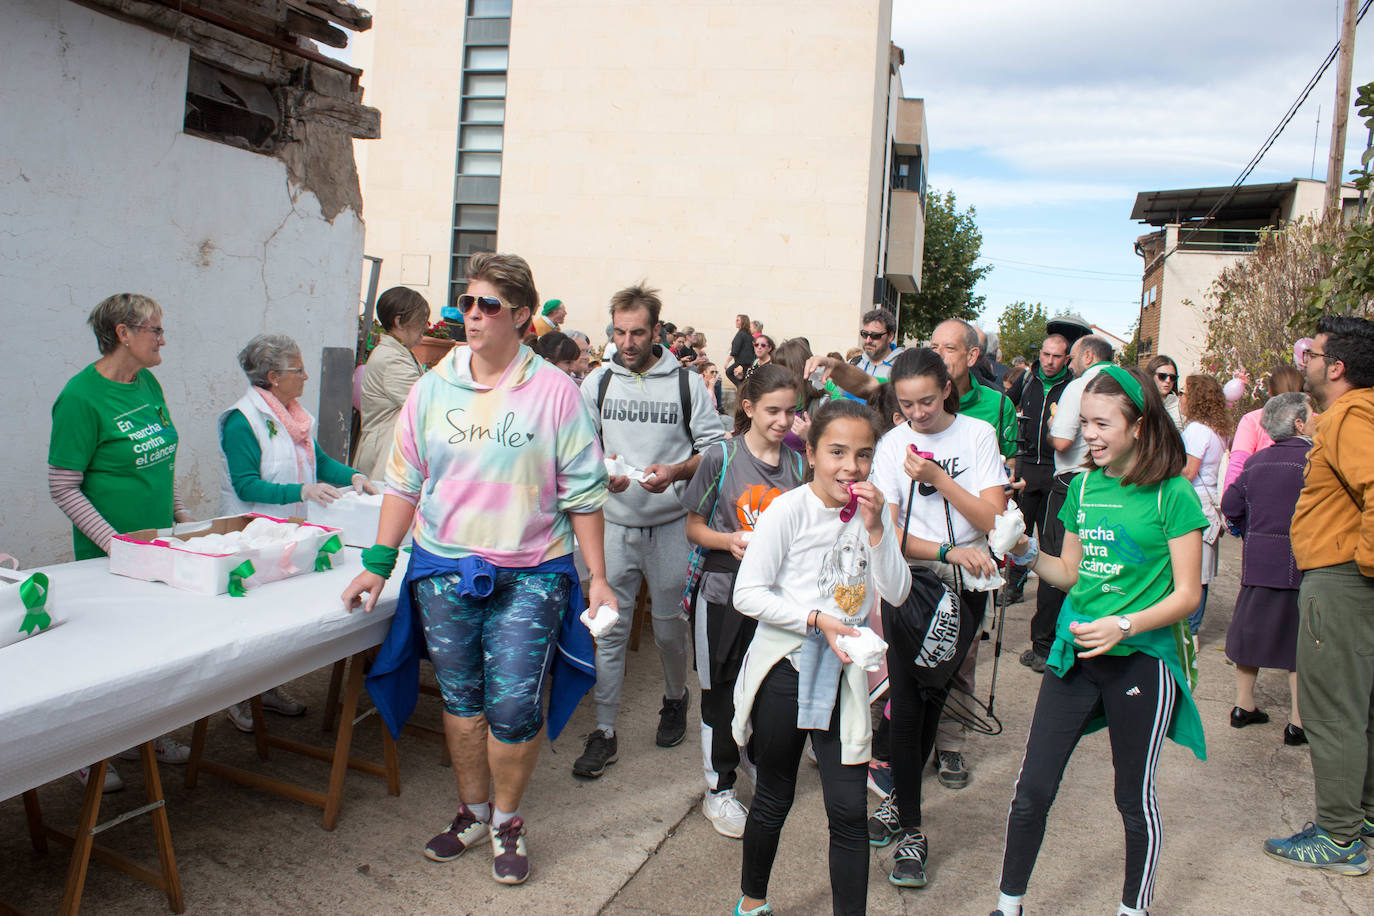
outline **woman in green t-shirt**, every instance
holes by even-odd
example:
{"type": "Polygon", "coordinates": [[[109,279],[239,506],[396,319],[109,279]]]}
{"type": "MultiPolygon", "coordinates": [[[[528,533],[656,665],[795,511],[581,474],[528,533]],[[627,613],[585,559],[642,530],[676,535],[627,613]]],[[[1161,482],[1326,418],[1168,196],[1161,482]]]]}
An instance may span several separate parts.
{"type": "MultiPolygon", "coordinates": [[[[125,293],[104,298],[91,312],[88,319],[102,356],[69,379],[53,406],[48,466],[50,496],[73,523],[74,554],[77,560],[106,556],[113,535],[140,529],[170,527],[174,521],[191,520],[175,492],[174,466],[178,440],[161,388],[150,370],[162,362],[160,350],[165,341],[161,306],[147,296],[125,293]]],[[[157,757],[165,763],[186,763],[190,748],[164,736],[156,740],[157,757]]],[[[106,768],[104,791],[115,791],[124,785],[112,765],[106,768]]],[[[137,748],[119,755],[125,759],[138,760],[137,748]]],[[[85,767],[76,774],[84,785],[88,771],[85,767]]]]}
{"type": "Polygon", "coordinates": [[[1112,364],[1086,386],[1080,408],[1082,430],[1092,469],[1074,479],[1061,514],[1066,530],[1061,557],[1040,554],[1036,540],[1023,538],[1011,561],[1034,569],[1043,581],[1066,592],[1009,814],[997,916],[1021,916],[1021,903],[1045,832],[1046,818],[1069,758],[1083,733],[1107,725],[1115,774],[1115,799],[1126,833],[1125,879],[1118,914],[1142,916],[1151,903],[1163,832],[1155,792],[1155,770],[1165,736],[1189,746],[1201,760],[1205,755],[1200,720],[1190,692],[1197,673],[1194,648],[1183,621],[1200,599],[1201,531],[1208,525],[1192,486],[1180,473],[1186,460],[1181,441],[1156,387],[1145,377],[1112,364]]]}

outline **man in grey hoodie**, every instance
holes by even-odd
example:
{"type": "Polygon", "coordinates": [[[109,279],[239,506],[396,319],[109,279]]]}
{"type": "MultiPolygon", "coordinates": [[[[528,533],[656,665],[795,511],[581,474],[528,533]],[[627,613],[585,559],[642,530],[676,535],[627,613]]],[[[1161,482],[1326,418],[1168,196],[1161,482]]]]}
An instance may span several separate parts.
{"type": "Polygon", "coordinates": [[[648,581],[654,635],[663,666],[665,691],[655,743],[669,748],[682,742],[686,730],[689,629],[681,601],[690,549],[685,533],[685,512],[680,501],[681,492],[695,472],[702,451],[724,438],[724,429],[700,375],[680,367],[673,353],[659,344],[661,303],[656,291],[639,285],[616,292],[610,306],[616,355],[588,375],[580,389],[600,431],[605,453],[643,471],[643,481],[612,475],[609,482],[610,498],[604,507],[607,578],[622,610],[613,631],[597,640],[595,701],[598,728],[589,735],[583,755],[574,762],[573,774],[594,779],[619,758],[615,728],[624,678],[627,644],[640,580],[648,581]]]}

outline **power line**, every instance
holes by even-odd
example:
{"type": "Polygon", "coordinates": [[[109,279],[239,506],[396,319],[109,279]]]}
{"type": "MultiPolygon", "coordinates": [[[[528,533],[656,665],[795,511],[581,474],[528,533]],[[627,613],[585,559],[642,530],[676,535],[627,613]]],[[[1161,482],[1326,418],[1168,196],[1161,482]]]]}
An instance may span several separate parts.
{"type": "Polygon", "coordinates": [[[1019,265],[1019,269],[1039,268],[1044,270],[1027,270],[1027,272],[1040,273],[1047,271],[1062,272],[1058,274],[1049,274],[1072,278],[1110,280],[1115,281],[1111,278],[1128,278],[1133,281],[1139,281],[1140,277],[1134,274],[1116,272],[1098,271],[1089,269],[1068,267],[980,256],[980,260],[998,264],[1019,265]]]}

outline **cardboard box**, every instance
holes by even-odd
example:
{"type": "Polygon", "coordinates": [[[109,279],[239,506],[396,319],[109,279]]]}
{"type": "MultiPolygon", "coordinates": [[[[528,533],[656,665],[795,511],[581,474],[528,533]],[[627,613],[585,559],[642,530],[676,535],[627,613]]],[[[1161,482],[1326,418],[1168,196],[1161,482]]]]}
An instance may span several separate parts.
{"type": "Polygon", "coordinates": [[[177,525],[168,529],[148,529],[115,536],[110,545],[109,568],[111,573],[149,581],[161,581],[178,588],[201,594],[216,595],[230,592],[231,574],[241,569],[246,561],[252,564],[250,575],[239,575],[238,580],[247,588],[316,570],[317,556],[333,537],[338,537],[338,547],[342,548],[342,532],[335,528],[319,525],[297,517],[282,519],[254,514],[245,514],[177,525]],[[167,543],[167,538],[175,537],[192,544],[196,538],[213,533],[223,534],[244,529],[252,520],[260,517],[279,522],[286,521],[317,530],[309,537],[294,542],[279,542],[267,547],[247,549],[231,554],[199,554],[167,543]]]}
{"type": "MultiPolygon", "coordinates": [[[[351,490],[345,490],[345,496],[327,506],[307,502],[307,516],[311,522],[342,530],[345,544],[366,549],[376,543],[382,496],[354,495],[351,490]]],[[[401,546],[410,543],[411,537],[408,531],[401,546]]]]}

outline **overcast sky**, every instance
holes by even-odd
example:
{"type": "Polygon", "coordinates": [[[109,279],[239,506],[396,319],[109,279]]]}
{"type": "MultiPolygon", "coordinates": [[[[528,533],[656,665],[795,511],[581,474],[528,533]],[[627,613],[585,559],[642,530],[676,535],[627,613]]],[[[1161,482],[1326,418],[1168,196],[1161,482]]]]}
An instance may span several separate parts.
{"type": "MultiPolygon", "coordinates": [[[[987,296],[985,319],[992,322],[1012,300],[1041,301],[1051,315],[1067,307],[1123,337],[1138,315],[1142,261],[1131,250],[1136,237],[1151,229],[1129,219],[1135,196],[1140,191],[1230,184],[1283,116],[1339,37],[1340,0],[1161,0],[1135,5],[1097,0],[994,0],[954,4],[893,0],[893,40],[906,51],[902,77],[906,96],[925,98],[931,148],[929,186],[955,191],[961,206],[974,205],[984,240],[982,252],[994,268],[977,290],[987,296]]],[[[1334,64],[1247,183],[1325,176],[1337,68],[1334,64]],[[1313,142],[1319,104],[1322,115],[1313,174],[1313,142]]],[[[1353,86],[1374,80],[1374,14],[1373,9],[1357,32],[1353,86]]],[[[1345,170],[1357,167],[1367,131],[1353,114],[1345,170]]]]}

